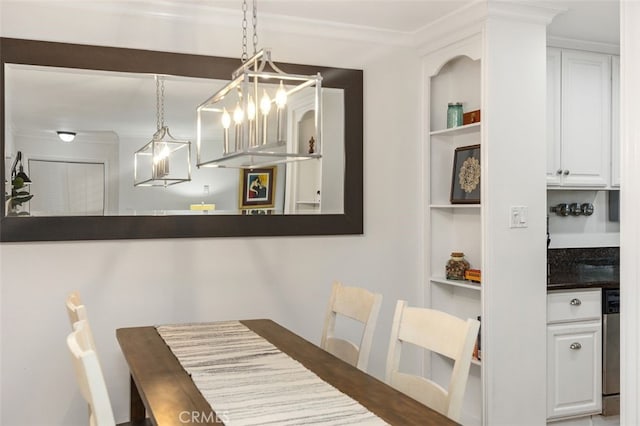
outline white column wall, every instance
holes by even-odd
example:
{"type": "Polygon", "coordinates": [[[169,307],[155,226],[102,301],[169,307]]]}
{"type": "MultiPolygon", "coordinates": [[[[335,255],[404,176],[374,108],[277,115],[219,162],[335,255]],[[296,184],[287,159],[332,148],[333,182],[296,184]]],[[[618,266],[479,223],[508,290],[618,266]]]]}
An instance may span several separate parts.
{"type": "MultiPolygon", "coordinates": [[[[347,41],[337,38],[261,30],[261,44],[272,48],[275,60],[364,69],[364,183],[364,236],[273,238],[240,238],[18,243],[0,245],[0,378],[0,424],[7,426],[40,425],[86,425],[86,408],[78,392],[65,342],[69,329],[63,300],[70,290],[78,289],[86,302],[118,422],[128,418],[128,371],[114,336],[116,327],[187,321],[204,321],[238,318],[271,318],[314,342],[318,342],[332,279],[382,292],[384,299],[373,346],[370,368],[375,375],[382,377],[395,300],[404,298],[417,305],[421,299],[420,271],[418,169],[420,130],[419,59],[411,50],[377,43],[347,41]]],[[[131,14],[126,8],[97,10],[96,2],[78,2],[75,10],[68,7],[72,2],[1,1],[0,6],[0,36],[28,38],[238,57],[240,53],[241,25],[215,26],[203,19],[192,21],[170,16],[131,14]]]]}
{"type": "Polygon", "coordinates": [[[638,208],[640,208],[640,170],[637,166],[640,162],[640,122],[637,118],[639,111],[637,100],[640,95],[640,82],[637,77],[640,71],[640,3],[629,0],[621,0],[621,106],[621,160],[620,235],[621,345],[621,425],[640,425],[640,327],[640,290],[638,286],[640,279],[640,264],[638,260],[640,253],[640,224],[638,220],[638,208]]]}
{"type": "Polygon", "coordinates": [[[483,156],[482,160],[483,222],[483,282],[488,283],[483,288],[483,369],[485,400],[484,424],[493,426],[540,425],[546,422],[546,246],[545,115],[546,91],[546,42],[545,25],[489,16],[485,24],[482,63],[482,108],[483,156]],[[509,228],[511,206],[524,206],[528,209],[527,228],[509,228]]]}

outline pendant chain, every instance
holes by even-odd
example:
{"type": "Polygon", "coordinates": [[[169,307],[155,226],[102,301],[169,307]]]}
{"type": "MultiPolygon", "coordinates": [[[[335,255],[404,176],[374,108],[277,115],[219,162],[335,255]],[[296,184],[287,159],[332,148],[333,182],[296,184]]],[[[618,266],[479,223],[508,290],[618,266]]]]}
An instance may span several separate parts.
{"type": "Polygon", "coordinates": [[[156,82],[156,103],[157,107],[156,109],[157,127],[157,131],[164,127],[164,96],[165,92],[164,83],[164,79],[156,74],[155,78],[156,82]]]}
{"type": "Polygon", "coordinates": [[[258,39],[257,30],[257,0],[253,0],[253,18],[252,22],[253,26],[253,54],[255,55],[257,52],[258,39]]]}
{"type": "Polygon", "coordinates": [[[247,19],[246,15],[247,9],[247,4],[246,0],[243,0],[242,9],[243,13],[242,30],[242,51],[241,62],[244,63],[248,60],[247,47],[247,19]]]}
{"type": "MultiPolygon", "coordinates": [[[[247,0],[243,0],[242,9],[243,14],[242,29],[242,49],[241,62],[244,63],[248,60],[247,45],[247,26],[248,28],[247,13],[248,8],[247,4],[247,0]]],[[[257,52],[258,37],[257,32],[257,0],[253,0],[252,11],[252,24],[253,36],[252,40],[253,44],[253,54],[255,55],[257,52]]]]}

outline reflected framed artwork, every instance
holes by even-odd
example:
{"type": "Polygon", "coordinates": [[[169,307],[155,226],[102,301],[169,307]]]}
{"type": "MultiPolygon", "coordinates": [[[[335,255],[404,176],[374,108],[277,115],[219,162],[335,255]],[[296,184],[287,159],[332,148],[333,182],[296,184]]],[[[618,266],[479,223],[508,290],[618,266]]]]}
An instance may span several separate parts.
{"type": "Polygon", "coordinates": [[[273,213],[273,209],[265,208],[259,208],[255,209],[243,209],[241,210],[243,215],[272,215],[273,213]]]}
{"type": "Polygon", "coordinates": [[[240,209],[270,208],[274,207],[274,193],[276,174],[276,167],[266,167],[268,168],[244,169],[240,170],[240,188],[239,205],[240,209]]]}
{"type": "Polygon", "coordinates": [[[480,181],[481,177],[480,148],[480,144],[455,148],[454,154],[452,178],[450,200],[451,204],[480,204],[480,181]]]}

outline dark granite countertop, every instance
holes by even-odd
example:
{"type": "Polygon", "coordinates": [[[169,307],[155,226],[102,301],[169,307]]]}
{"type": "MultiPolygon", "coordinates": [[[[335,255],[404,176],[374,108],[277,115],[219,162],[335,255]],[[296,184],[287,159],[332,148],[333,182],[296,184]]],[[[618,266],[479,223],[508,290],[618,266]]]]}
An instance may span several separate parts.
{"type": "Polygon", "coordinates": [[[585,288],[594,288],[615,289],[619,288],[619,248],[584,248],[582,249],[554,249],[548,250],[548,271],[547,290],[561,290],[585,288]]]}
{"type": "Polygon", "coordinates": [[[619,280],[613,280],[589,281],[585,281],[574,275],[566,274],[568,275],[550,277],[547,286],[547,290],[565,290],[585,288],[619,289],[619,280]]]}

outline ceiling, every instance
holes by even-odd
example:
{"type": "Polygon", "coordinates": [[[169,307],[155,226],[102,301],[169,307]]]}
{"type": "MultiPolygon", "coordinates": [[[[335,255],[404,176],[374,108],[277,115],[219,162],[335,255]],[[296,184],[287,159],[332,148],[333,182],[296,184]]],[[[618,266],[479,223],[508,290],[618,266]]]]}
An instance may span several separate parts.
{"type": "MultiPolygon", "coordinates": [[[[333,23],[413,34],[437,19],[477,0],[258,0],[258,21],[273,15],[283,17],[333,23]]],[[[531,0],[527,2],[523,0],[506,0],[514,2],[534,4],[556,8],[565,8],[567,11],[557,16],[549,27],[548,33],[552,36],[614,44],[619,44],[619,0],[531,0]]],[[[205,0],[208,7],[237,10],[241,10],[241,0],[205,0]]],[[[202,5],[202,0],[183,0],[182,3],[198,4],[202,5]]],[[[247,0],[249,10],[253,0],[247,0]]]]}
{"type": "MultiPolygon", "coordinates": [[[[69,85],[78,88],[78,82],[70,83],[62,80],[50,90],[36,85],[33,81],[42,81],[46,73],[33,71],[29,78],[12,87],[16,89],[24,88],[23,94],[29,88],[39,97],[18,97],[7,118],[10,126],[17,130],[33,125],[33,111],[41,120],[40,129],[56,129],[65,128],[94,133],[109,130],[100,123],[94,123],[87,117],[78,118],[79,122],[54,118],[50,106],[56,104],[58,112],[70,109],[75,105],[93,105],[92,99],[101,98],[99,116],[113,123],[128,124],[127,134],[150,135],[155,129],[155,86],[151,79],[134,81],[126,78],[114,79],[114,86],[108,85],[103,75],[99,84],[86,80],[84,90],[73,90],[69,85]],[[113,88],[124,82],[126,95],[113,88]],[[89,87],[95,87],[100,92],[93,92],[89,87]],[[136,111],[135,115],[124,111],[136,111]]],[[[440,17],[472,2],[471,0],[285,0],[258,0],[259,19],[267,20],[270,15],[286,16],[291,19],[364,27],[370,30],[389,31],[405,34],[413,34],[440,17]]],[[[566,7],[567,11],[556,17],[549,27],[548,34],[556,37],[605,43],[615,45],[619,44],[619,5],[617,0],[580,1],[576,0],[534,0],[537,4],[566,7]]],[[[229,13],[232,9],[240,13],[241,0],[139,0],[134,1],[139,5],[148,6],[157,11],[159,6],[175,6],[201,8],[223,8],[229,13]]],[[[198,105],[202,100],[202,93],[213,93],[211,89],[181,87],[181,82],[173,81],[167,83],[167,98],[170,103],[183,102],[177,105],[198,105]]],[[[193,128],[178,128],[180,122],[188,119],[179,115],[186,111],[192,114],[193,108],[181,107],[166,112],[175,136],[194,134],[193,128]]],[[[95,113],[95,107],[84,107],[84,112],[95,113]]],[[[60,74],[61,79],[69,76],[60,74]]],[[[103,2],[114,4],[113,0],[103,2]]],[[[124,4],[128,0],[118,0],[124,4]]]]}

